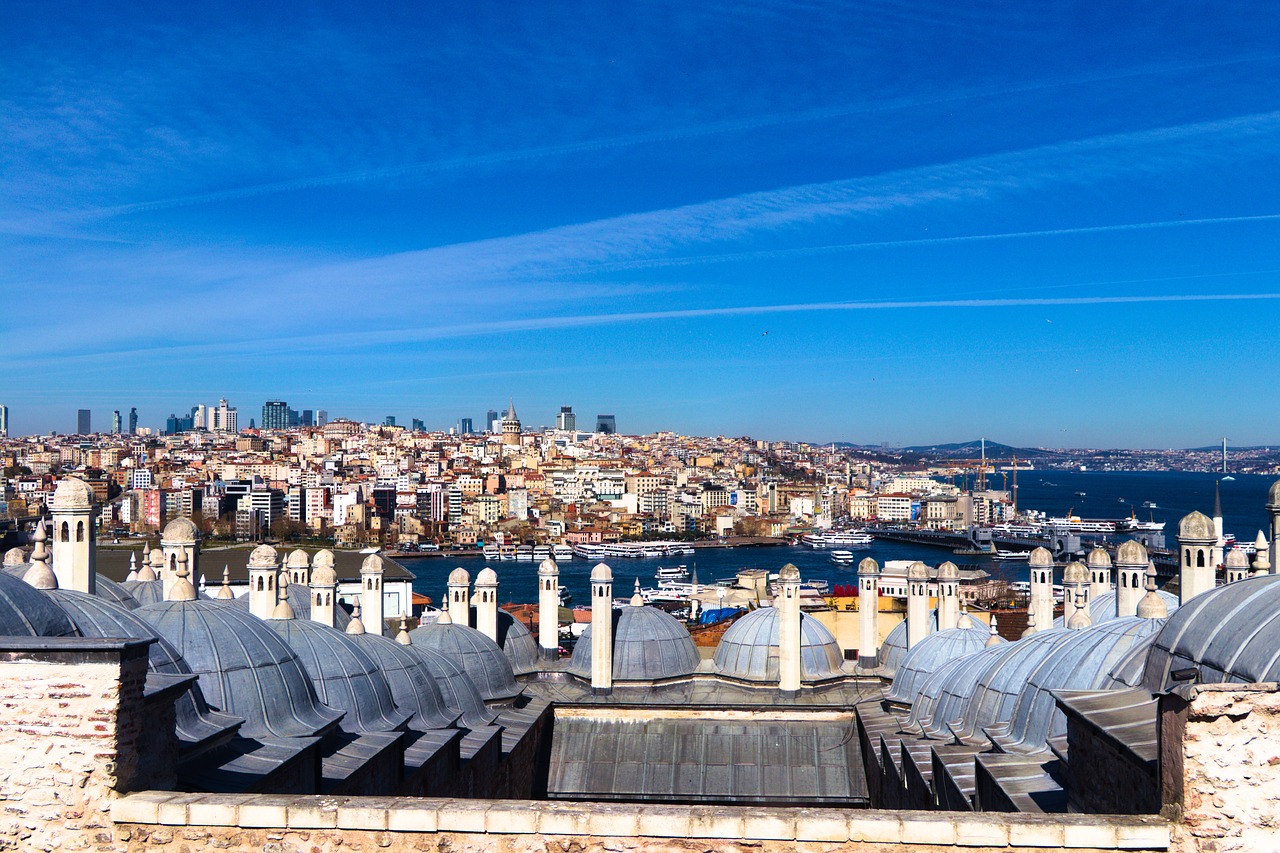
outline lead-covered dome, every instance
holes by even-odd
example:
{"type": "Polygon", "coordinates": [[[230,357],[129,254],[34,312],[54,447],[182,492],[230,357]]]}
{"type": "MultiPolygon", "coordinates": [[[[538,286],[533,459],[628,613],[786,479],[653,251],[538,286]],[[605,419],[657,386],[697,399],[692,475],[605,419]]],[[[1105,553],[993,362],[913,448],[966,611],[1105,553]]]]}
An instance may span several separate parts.
{"type": "MultiPolygon", "coordinates": [[[[907,621],[904,619],[891,629],[879,651],[879,675],[891,678],[895,677],[898,668],[907,652],[907,621]]],[[[937,631],[937,612],[936,608],[930,611],[929,617],[928,634],[937,631]]]]}
{"type": "Polygon", "coordinates": [[[460,665],[444,654],[428,647],[413,645],[411,639],[411,644],[403,647],[419,658],[427,668],[440,692],[449,713],[460,717],[462,726],[473,729],[489,725],[496,719],[496,714],[488,709],[475,685],[460,665]]]}
{"type": "MultiPolygon", "coordinates": [[[[738,619],[726,631],[716,649],[714,659],[717,672],[724,676],[751,681],[777,682],[779,675],[779,611],[773,607],[762,607],[738,619]]],[[[824,625],[811,615],[801,613],[801,681],[818,681],[842,675],[843,655],[834,637],[824,625]]]]}
{"type": "MultiPolygon", "coordinates": [[[[293,611],[296,619],[303,620],[310,620],[312,616],[312,594],[309,587],[298,584],[288,583],[285,592],[285,597],[293,611]]],[[[334,601],[333,608],[335,627],[342,631],[346,630],[351,620],[351,615],[339,602],[334,601]]],[[[248,612],[250,608],[250,595],[242,595],[224,602],[224,603],[248,612]]]]}
{"type": "Polygon", "coordinates": [[[251,738],[274,737],[308,737],[329,732],[341,718],[343,714],[320,703],[307,673],[293,649],[262,620],[224,603],[208,600],[166,601],[144,605],[135,611],[168,640],[199,678],[201,690],[210,707],[245,718],[241,733],[251,738]]]}
{"type": "Polygon", "coordinates": [[[497,642],[508,659],[515,675],[523,675],[533,672],[537,669],[540,656],[539,648],[529,629],[511,613],[499,608],[497,615],[497,642]]]}
{"type": "Polygon", "coordinates": [[[1221,586],[1194,597],[1170,615],[1163,629],[1157,634],[1147,659],[1143,683],[1154,694],[1175,686],[1171,675],[1174,671],[1195,668],[1198,683],[1246,683],[1280,681],[1280,575],[1262,575],[1248,578],[1221,586]]]}
{"type": "Polygon", "coordinates": [[[388,684],[397,707],[412,714],[407,724],[410,729],[420,731],[450,727],[459,715],[450,712],[433,675],[420,655],[415,654],[408,648],[387,637],[366,633],[345,634],[347,639],[365,652],[376,663],[388,684]]]}
{"type": "MultiPolygon", "coordinates": [[[[919,689],[927,678],[941,666],[949,661],[975,653],[985,648],[991,636],[989,626],[973,620],[967,614],[961,618],[968,625],[930,633],[919,643],[907,652],[896,672],[891,689],[886,697],[892,701],[910,704],[914,702],[919,689]]],[[[1007,642],[997,636],[999,643],[1007,642]]]]}
{"type": "Polygon", "coordinates": [[[1064,644],[1077,632],[1062,628],[1051,628],[1036,633],[1015,643],[992,647],[1005,653],[994,658],[988,666],[979,673],[969,701],[957,719],[947,724],[958,740],[971,744],[986,745],[987,739],[983,732],[986,727],[1010,720],[1015,702],[1031,672],[1054,650],[1064,644]]]}
{"type": "MultiPolygon", "coordinates": [[[[1091,623],[1095,625],[1119,618],[1118,613],[1117,594],[1114,589],[1090,599],[1087,606],[1091,623]]],[[[1179,607],[1179,600],[1177,596],[1164,590],[1157,590],[1156,594],[1165,604],[1168,612],[1171,613],[1179,607]]],[[[1059,616],[1054,619],[1054,626],[1063,626],[1063,618],[1059,616]]]]}
{"type": "Polygon", "coordinates": [[[445,655],[462,667],[485,701],[507,700],[519,695],[520,689],[515,681],[513,668],[502,649],[491,639],[475,629],[448,621],[443,613],[440,622],[422,624],[409,633],[413,646],[433,649],[445,655]]]}
{"type": "MultiPolygon", "coordinates": [[[[674,617],[654,607],[642,606],[628,606],[613,612],[613,678],[620,681],[650,681],[688,676],[698,667],[700,656],[687,629],[674,617]]],[[[568,667],[569,671],[584,678],[590,679],[592,668],[592,629],[589,625],[577,641],[568,667]]]]}
{"type": "Polygon", "coordinates": [[[0,571],[0,635],[41,637],[75,636],[77,632],[72,622],[56,602],[44,593],[32,587],[20,578],[0,571]]]}
{"type": "Polygon", "coordinates": [[[344,731],[360,734],[403,730],[412,714],[397,707],[389,684],[375,660],[345,633],[319,623],[296,619],[266,619],[265,624],[279,635],[297,654],[321,702],[333,709],[347,712],[340,724],[344,731]]]}

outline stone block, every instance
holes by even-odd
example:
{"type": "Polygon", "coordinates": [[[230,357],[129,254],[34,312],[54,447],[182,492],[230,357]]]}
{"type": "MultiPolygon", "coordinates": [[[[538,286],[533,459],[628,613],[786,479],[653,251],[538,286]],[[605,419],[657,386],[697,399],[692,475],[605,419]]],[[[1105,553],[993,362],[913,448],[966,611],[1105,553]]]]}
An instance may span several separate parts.
{"type": "Polygon", "coordinates": [[[633,837],[639,833],[639,820],[636,807],[630,806],[607,805],[594,808],[587,813],[587,830],[590,835],[602,837],[633,837]]]}
{"type": "Polygon", "coordinates": [[[388,810],[387,815],[387,829],[394,832],[422,832],[431,833],[436,832],[438,827],[437,812],[437,805],[433,800],[409,805],[398,805],[388,810]]]}
{"type": "Polygon", "coordinates": [[[901,841],[905,844],[929,844],[941,846],[955,844],[957,837],[956,825],[953,819],[929,816],[925,813],[910,813],[902,815],[901,824],[901,841]]]}
{"type": "Polygon", "coordinates": [[[748,813],[743,819],[743,838],[749,840],[794,840],[796,836],[796,819],[782,810],[772,809],[756,813],[748,813]]]}
{"type": "Polygon", "coordinates": [[[440,802],[437,813],[437,823],[438,831],[446,832],[485,833],[485,813],[488,804],[483,801],[475,801],[451,799],[440,802]]]}
{"type": "Polygon", "coordinates": [[[355,797],[340,803],[337,808],[337,828],[344,829],[375,831],[387,830],[388,812],[396,803],[385,798],[369,797],[355,797]]]}
{"type": "Polygon", "coordinates": [[[1064,848],[1095,848],[1108,849],[1115,848],[1117,844],[1116,828],[1099,820],[1095,822],[1067,823],[1064,827],[1064,848]]]}
{"type": "Polygon", "coordinates": [[[854,842],[868,842],[886,844],[894,844],[901,843],[903,839],[903,822],[894,814],[867,814],[850,817],[848,823],[849,839],[854,842]]]}
{"type": "Polygon", "coordinates": [[[541,811],[538,816],[538,832],[544,835],[587,835],[587,813],[571,805],[557,803],[551,808],[541,811]]]}
{"type": "Polygon", "coordinates": [[[193,793],[183,793],[158,804],[157,821],[163,825],[173,825],[182,826],[189,824],[188,807],[192,802],[198,801],[206,795],[193,793]]]}
{"type": "Polygon", "coordinates": [[[1008,845],[1010,837],[1009,819],[1002,815],[991,813],[979,813],[971,815],[958,814],[955,819],[956,844],[959,846],[1000,848],[1008,845]]]}
{"type": "Polygon", "coordinates": [[[1052,817],[1044,817],[1032,815],[1019,815],[1016,819],[1011,821],[1008,828],[1010,845],[1016,847],[1034,847],[1059,848],[1063,846],[1065,838],[1064,828],[1060,819],[1052,817]]]}
{"type": "Polygon", "coordinates": [[[193,826],[211,826],[230,827],[239,825],[239,804],[232,799],[209,795],[199,801],[188,804],[188,823],[193,826]]]}
{"type": "Polygon", "coordinates": [[[690,810],[689,821],[689,838],[707,838],[734,839],[743,837],[743,821],[741,815],[734,811],[698,807],[690,810]]]}
{"type": "Polygon", "coordinates": [[[177,796],[175,792],[151,791],[128,795],[111,803],[111,817],[114,822],[123,823],[153,824],[158,822],[158,808],[159,804],[177,796]]]}
{"type": "Polygon", "coordinates": [[[247,800],[241,804],[239,811],[240,825],[247,828],[285,828],[287,824],[287,810],[293,798],[282,796],[258,796],[247,800]]]}
{"type": "Polygon", "coordinates": [[[1138,825],[1119,825],[1115,827],[1117,846],[1121,849],[1155,849],[1160,850],[1167,849],[1171,842],[1171,829],[1168,823],[1153,821],[1138,825]]]}
{"type": "Polygon", "coordinates": [[[797,814],[795,840],[802,841],[844,842],[849,839],[848,817],[844,813],[834,810],[802,810],[797,814]]]}
{"type": "Polygon", "coordinates": [[[288,805],[287,812],[287,827],[295,829],[329,829],[338,827],[338,808],[345,804],[346,800],[332,800],[324,801],[313,798],[304,799],[288,805]]]}
{"type": "Polygon", "coordinates": [[[689,838],[690,827],[686,810],[672,807],[658,806],[644,806],[637,811],[638,827],[638,835],[655,838],[689,838]]]}
{"type": "Polygon", "coordinates": [[[486,832],[493,834],[510,834],[529,835],[536,834],[538,830],[538,804],[528,801],[498,801],[490,804],[484,816],[486,832]]]}

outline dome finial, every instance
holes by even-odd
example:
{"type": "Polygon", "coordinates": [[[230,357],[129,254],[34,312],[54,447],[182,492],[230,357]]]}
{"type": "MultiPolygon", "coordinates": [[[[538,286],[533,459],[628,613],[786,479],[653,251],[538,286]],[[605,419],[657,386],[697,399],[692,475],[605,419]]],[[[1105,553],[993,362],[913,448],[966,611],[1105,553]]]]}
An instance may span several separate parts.
{"type": "Polygon", "coordinates": [[[358,635],[366,633],[361,617],[361,607],[358,599],[354,605],[352,616],[345,631],[347,634],[358,635]]]}
{"type": "Polygon", "coordinates": [[[989,637],[985,645],[989,647],[999,644],[1001,640],[997,628],[997,619],[994,613],[992,613],[990,619],[990,630],[989,637]]]}
{"type": "Polygon", "coordinates": [[[189,573],[187,557],[185,549],[180,549],[176,557],[176,579],[172,585],[167,599],[171,601],[194,601],[197,597],[195,588],[189,580],[189,573]]]}
{"type": "Polygon", "coordinates": [[[1027,614],[1027,626],[1020,638],[1026,638],[1031,636],[1037,632],[1034,608],[1029,608],[1027,614]]]}
{"type": "Polygon", "coordinates": [[[277,602],[271,614],[271,620],[291,620],[295,618],[295,614],[288,600],[289,575],[287,571],[282,570],[278,573],[277,588],[277,602]]]}
{"type": "Polygon", "coordinates": [[[46,545],[47,535],[45,531],[43,520],[37,522],[36,532],[34,538],[35,545],[30,559],[31,565],[24,575],[23,580],[36,589],[51,590],[58,588],[57,579],[49,565],[49,555],[46,545]]]}
{"type": "Polygon", "coordinates": [[[407,628],[407,619],[406,615],[402,613],[400,622],[399,631],[394,640],[401,645],[411,645],[412,641],[407,628]]]}
{"type": "Polygon", "coordinates": [[[637,576],[634,583],[634,593],[629,602],[630,606],[640,607],[644,605],[644,601],[640,589],[639,581],[637,576]]]}
{"type": "Polygon", "coordinates": [[[435,624],[440,625],[449,625],[453,624],[452,618],[447,610],[441,610],[435,624]]]}
{"type": "Polygon", "coordinates": [[[1253,569],[1253,575],[1257,576],[1269,574],[1272,569],[1269,558],[1269,546],[1264,533],[1260,530],[1257,535],[1255,542],[1255,557],[1252,565],[1253,569]]]}
{"type": "Polygon", "coordinates": [[[1156,585],[1156,571],[1153,561],[1148,566],[1145,585],[1146,593],[1137,605],[1136,615],[1141,618],[1152,619],[1168,618],[1168,608],[1163,599],[1158,595],[1156,585]]]}
{"type": "Polygon", "coordinates": [[[957,627],[964,630],[972,629],[974,625],[973,621],[968,612],[967,606],[967,602],[961,602],[961,614],[957,622],[957,627]]]}
{"type": "Polygon", "coordinates": [[[229,585],[229,566],[224,563],[224,568],[222,584],[218,592],[215,597],[219,600],[231,600],[235,597],[229,585]]]}
{"type": "Polygon", "coordinates": [[[1075,610],[1068,622],[1067,627],[1073,630],[1081,630],[1092,625],[1088,609],[1085,605],[1085,597],[1083,591],[1077,590],[1073,596],[1073,601],[1075,610]]]}
{"type": "Polygon", "coordinates": [[[126,577],[126,581],[133,581],[137,580],[138,572],[136,564],[136,555],[132,552],[130,552],[130,558],[129,571],[126,577]]]}

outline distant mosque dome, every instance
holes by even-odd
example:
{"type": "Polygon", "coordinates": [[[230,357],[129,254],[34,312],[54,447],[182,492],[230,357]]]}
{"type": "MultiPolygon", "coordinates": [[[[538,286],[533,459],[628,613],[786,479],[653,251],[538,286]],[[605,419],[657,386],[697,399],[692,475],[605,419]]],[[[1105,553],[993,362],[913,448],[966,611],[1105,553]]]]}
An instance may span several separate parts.
{"type": "MultiPolygon", "coordinates": [[[[717,672],[724,676],[750,681],[776,682],[779,677],[779,611],[773,607],[762,607],[738,619],[727,629],[716,649],[714,659],[717,672]]],[[[826,627],[814,617],[801,613],[801,677],[803,681],[817,681],[842,676],[843,655],[834,637],[826,627]]]]}
{"type": "MultiPolygon", "coordinates": [[[[656,608],[640,605],[613,611],[613,678],[620,681],[651,681],[688,676],[698,667],[700,656],[689,632],[676,618],[656,608]]],[[[568,671],[589,680],[592,673],[592,627],[588,626],[576,642],[568,671]]]]}

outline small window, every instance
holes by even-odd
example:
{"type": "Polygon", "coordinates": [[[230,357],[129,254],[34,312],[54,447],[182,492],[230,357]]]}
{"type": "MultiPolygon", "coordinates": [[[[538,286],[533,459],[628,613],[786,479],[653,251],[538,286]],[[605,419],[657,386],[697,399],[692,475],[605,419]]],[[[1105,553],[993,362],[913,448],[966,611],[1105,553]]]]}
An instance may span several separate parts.
{"type": "Polygon", "coordinates": [[[69,523],[64,521],[62,524],[60,532],[60,541],[65,542],[70,542],[70,530],[69,523]]]}
{"type": "Polygon", "coordinates": [[[262,577],[258,577],[257,590],[260,591],[264,591],[264,581],[262,577]]]}
{"type": "Polygon", "coordinates": [[[1197,567],[1205,567],[1205,557],[1203,549],[1197,549],[1197,559],[1196,563],[1197,567]]]}
{"type": "Polygon", "coordinates": [[[76,541],[81,542],[85,541],[85,526],[83,521],[79,521],[77,524],[76,541]]]}

